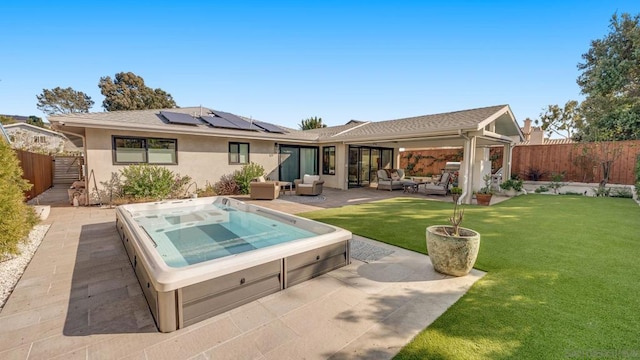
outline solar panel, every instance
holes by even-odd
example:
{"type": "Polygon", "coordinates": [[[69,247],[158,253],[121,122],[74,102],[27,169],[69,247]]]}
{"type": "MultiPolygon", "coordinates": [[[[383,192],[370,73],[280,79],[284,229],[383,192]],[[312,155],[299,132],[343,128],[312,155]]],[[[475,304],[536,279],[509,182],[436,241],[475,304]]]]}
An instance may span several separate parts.
{"type": "Polygon", "coordinates": [[[257,126],[265,131],[272,133],[284,133],[286,132],[282,129],[272,124],[259,121],[253,121],[253,124],[257,126]]]}
{"type": "Polygon", "coordinates": [[[176,124],[198,125],[202,123],[197,119],[188,114],[180,113],[167,112],[161,111],[160,113],[169,123],[176,124]]]}
{"type": "Polygon", "coordinates": [[[252,128],[251,123],[235,115],[229,113],[218,111],[213,111],[214,114],[219,117],[223,118],[233,124],[239,129],[248,130],[257,130],[252,128]]]}
{"type": "Polygon", "coordinates": [[[201,119],[212,126],[221,128],[234,129],[238,129],[238,127],[225,119],[220,117],[214,116],[201,116],[201,119]]]}

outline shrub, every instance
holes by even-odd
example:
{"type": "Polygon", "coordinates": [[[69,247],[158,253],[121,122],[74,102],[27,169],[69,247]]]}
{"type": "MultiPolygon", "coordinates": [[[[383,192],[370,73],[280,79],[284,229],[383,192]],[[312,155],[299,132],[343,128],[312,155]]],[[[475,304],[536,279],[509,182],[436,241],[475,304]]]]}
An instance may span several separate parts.
{"type": "Polygon", "coordinates": [[[203,197],[214,196],[217,194],[213,185],[207,181],[204,188],[200,189],[198,189],[196,193],[199,197],[203,197]]]}
{"type": "Polygon", "coordinates": [[[236,195],[240,194],[240,189],[233,175],[223,175],[220,179],[214,186],[215,193],[219,195],[236,195]]]}
{"type": "Polygon", "coordinates": [[[565,172],[561,172],[563,173],[552,173],[551,178],[552,179],[550,184],[549,185],[550,188],[557,194],[558,189],[565,185],[562,181],[564,180],[565,176],[565,172]]]}
{"type": "Polygon", "coordinates": [[[152,165],[143,164],[139,165],[132,165],[121,170],[122,174],[125,178],[122,188],[124,195],[130,196],[136,199],[146,198],[159,199],[168,198],[171,193],[175,188],[175,181],[173,172],[163,167],[152,165]]]}
{"type": "Polygon", "coordinates": [[[530,167],[532,168],[530,168],[524,172],[523,177],[526,178],[531,181],[539,181],[543,178],[542,177],[546,175],[546,173],[537,168],[530,167]]]}
{"type": "Polygon", "coordinates": [[[25,241],[32,227],[39,221],[33,209],[24,203],[24,191],[29,190],[32,185],[22,178],[23,173],[17,157],[7,142],[0,141],[0,159],[2,159],[2,166],[0,166],[0,255],[4,256],[19,253],[18,245],[20,241],[25,241]]]}
{"type": "Polygon", "coordinates": [[[175,175],[169,196],[171,198],[182,198],[186,196],[186,187],[192,179],[189,175],[181,176],[178,174],[175,175]]]}
{"type": "Polygon", "coordinates": [[[610,193],[609,195],[610,197],[625,198],[633,198],[633,194],[631,190],[629,188],[623,187],[615,187],[617,188],[612,188],[610,193]]]}
{"type": "Polygon", "coordinates": [[[534,193],[539,193],[548,192],[549,190],[550,189],[543,185],[534,190],[536,192],[534,193]]]}
{"type": "Polygon", "coordinates": [[[100,184],[102,186],[102,190],[98,190],[97,194],[94,194],[99,203],[106,203],[110,205],[110,206],[121,202],[119,200],[123,198],[123,194],[121,174],[116,172],[112,172],[109,180],[105,181],[101,181],[100,184]]]}
{"type": "Polygon", "coordinates": [[[264,168],[260,165],[252,162],[245,165],[240,170],[236,170],[233,175],[235,182],[238,186],[241,194],[249,194],[249,184],[254,178],[259,177],[264,175],[264,168]]]}

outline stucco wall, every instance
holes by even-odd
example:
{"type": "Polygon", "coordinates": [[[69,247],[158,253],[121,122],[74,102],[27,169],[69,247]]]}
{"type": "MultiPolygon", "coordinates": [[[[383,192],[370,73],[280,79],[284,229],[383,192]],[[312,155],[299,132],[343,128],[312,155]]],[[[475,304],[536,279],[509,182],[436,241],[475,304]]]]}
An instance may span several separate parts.
{"type": "Polygon", "coordinates": [[[199,188],[203,188],[207,181],[212,184],[218,181],[222,175],[233,173],[236,169],[241,169],[243,165],[230,165],[228,161],[228,142],[235,142],[249,143],[250,151],[249,160],[263,166],[268,176],[275,179],[278,175],[278,155],[274,152],[274,141],[236,139],[146,132],[119,131],[95,129],[86,129],[86,146],[87,172],[93,170],[99,189],[100,182],[108,180],[113,172],[118,172],[128,165],[113,165],[112,148],[112,135],[139,137],[168,138],[177,138],[177,165],[163,165],[175,173],[190,176],[199,188]]]}

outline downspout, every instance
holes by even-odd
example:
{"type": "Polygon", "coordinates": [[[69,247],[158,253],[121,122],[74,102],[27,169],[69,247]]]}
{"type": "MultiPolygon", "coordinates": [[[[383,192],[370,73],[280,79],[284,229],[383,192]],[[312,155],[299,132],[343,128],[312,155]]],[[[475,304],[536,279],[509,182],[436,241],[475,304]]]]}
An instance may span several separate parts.
{"type": "MultiPolygon", "coordinates": [[[[461,205],[468,194],[468,187],[469,172],[471,171],[469,159],[464,160],[465,169],[464,167],[465,180],[465,185],[462,193],[458,199],[458,205],[461,205]]],[[[470,152],[470,138],[464,134],[460,128],[458,131],[459,136],[465,139],[464,149],[463,152],[468,155],[470,152]]]]}

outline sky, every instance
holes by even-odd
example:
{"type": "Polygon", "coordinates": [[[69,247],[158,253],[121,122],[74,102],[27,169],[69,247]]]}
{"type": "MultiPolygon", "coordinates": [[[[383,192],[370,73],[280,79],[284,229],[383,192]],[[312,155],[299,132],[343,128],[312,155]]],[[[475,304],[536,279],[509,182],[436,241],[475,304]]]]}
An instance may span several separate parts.
{"type": "Polygon", "coordinates": [[[3,22],[0,37],[0,114],[47,117],[37,107],[36,96],[46,89],[70,87],[87,94],[96,102],[91,112],[103,112],[99,78],[129,71],[143,78],[147,86],[169,92],[180,107],[202,106],[298,129],[301,119],[318,116],[328,125],[340,125],[352,120],[378,121],[504,104],[509,104],[519,124],[526,118],[537,119],[548,105],[583,99],[576,81],[580,73],[577,67],[592,41],[606,36],[613,13],[640,14],[640,1],[439,1],[195,1],[165,2],[115,1],[94,3],[90,2],[12,1],[0,5],[3,22]]]}

